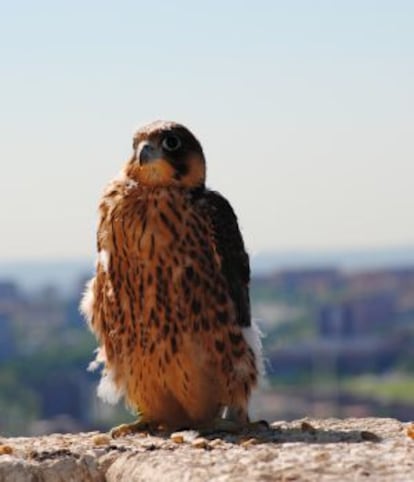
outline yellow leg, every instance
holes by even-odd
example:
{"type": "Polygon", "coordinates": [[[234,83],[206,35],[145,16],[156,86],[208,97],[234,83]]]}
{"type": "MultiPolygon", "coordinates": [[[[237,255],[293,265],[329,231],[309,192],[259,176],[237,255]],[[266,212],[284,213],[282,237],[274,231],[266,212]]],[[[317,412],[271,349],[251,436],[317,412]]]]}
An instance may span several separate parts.
{"type": "Polygon", "coordinates": [[[111,429],[110,434],[112,438],[118,438],[127,435],[142,432],[148,431],[151,427],[149,422],[142,418],[140,418],[136,421],[128,424],[122,424],[111,429]]]}

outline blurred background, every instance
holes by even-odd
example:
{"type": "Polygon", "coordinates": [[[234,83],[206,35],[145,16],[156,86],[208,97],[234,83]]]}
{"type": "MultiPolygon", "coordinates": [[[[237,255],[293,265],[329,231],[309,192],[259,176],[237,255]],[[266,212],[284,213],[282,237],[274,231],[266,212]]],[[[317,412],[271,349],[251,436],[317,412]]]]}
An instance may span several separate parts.
{"type": "Polygon", "coordinates": [[[98,1],[17,1],[0,3],[0,166],[0,434],[5,435],[34,435],[51,432],[104,429],[133,417],[120,405],[114,408],[99,402],[95,393],[98,375],[86,371],[96,345],[77,309],[85,281],[93,275],[97,203],[104,187],[130,156],[133,129],[153,119],[174,119],[190,127],[203,144],[208,164],[208,185],[228,196],[237,213],[253,267],[251,290],[253,314],[263,329],[267,379],[253,399],[253,416],[272,420],[311,416],[390,416],[411,421],[414,417],[414,140],[414,4],[408,0],[331,2],[327,0],[191,2],[98,1]]]}

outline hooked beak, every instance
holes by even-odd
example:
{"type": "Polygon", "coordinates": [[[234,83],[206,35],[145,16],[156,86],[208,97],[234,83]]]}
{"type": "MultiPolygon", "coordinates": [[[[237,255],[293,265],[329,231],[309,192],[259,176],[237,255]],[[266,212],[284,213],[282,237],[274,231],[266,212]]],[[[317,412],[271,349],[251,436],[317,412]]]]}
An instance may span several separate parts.
{"type": "Polygon", "coordinates": [[[143,141],[138,147],[137,152],[137,157],[141,166],[163,158],[163,154],[162,149],[147,141],[143,141]]]}

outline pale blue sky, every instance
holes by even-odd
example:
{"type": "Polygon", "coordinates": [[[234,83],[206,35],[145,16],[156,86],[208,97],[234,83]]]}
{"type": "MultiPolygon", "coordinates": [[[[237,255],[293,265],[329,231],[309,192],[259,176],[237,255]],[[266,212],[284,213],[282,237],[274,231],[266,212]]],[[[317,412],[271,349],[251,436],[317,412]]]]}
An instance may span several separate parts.
{"type": "Polygon", "coordinates": [[[187,124],[202,141],[208,161],[208,184],[226,195],[236,209],[250,252],[271,249],[366,247],[414,243],[414,1],[304,1],[122,1],[0,1],[0,172],[0,258],[75,256],[93,255],[97,203],[105,183],[117,173],[130,154],[133,128],[156,118],[173,119],[187,124]]]}

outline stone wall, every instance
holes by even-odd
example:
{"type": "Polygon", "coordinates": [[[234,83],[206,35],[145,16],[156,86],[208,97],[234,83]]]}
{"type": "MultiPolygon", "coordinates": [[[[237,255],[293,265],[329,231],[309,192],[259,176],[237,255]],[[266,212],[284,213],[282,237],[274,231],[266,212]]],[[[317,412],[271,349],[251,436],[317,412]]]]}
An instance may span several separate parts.
{"type": "Polygon", "coordinates": [[[0,438],[0,482],[9,482],[112,481],[123,482],[146,481],[254,481],[258,480],[285,481],[414,481],[414,426],[391,419],[367,418],[363,419],[331,419],[321,420],[307,419],[290,422],[276,422],[268,429],[235,435],[215,434],[203,437],[192,430],[173,434],[141,434],[114,439],[100,433],[58,434],[33,438],[0,438]]]}

